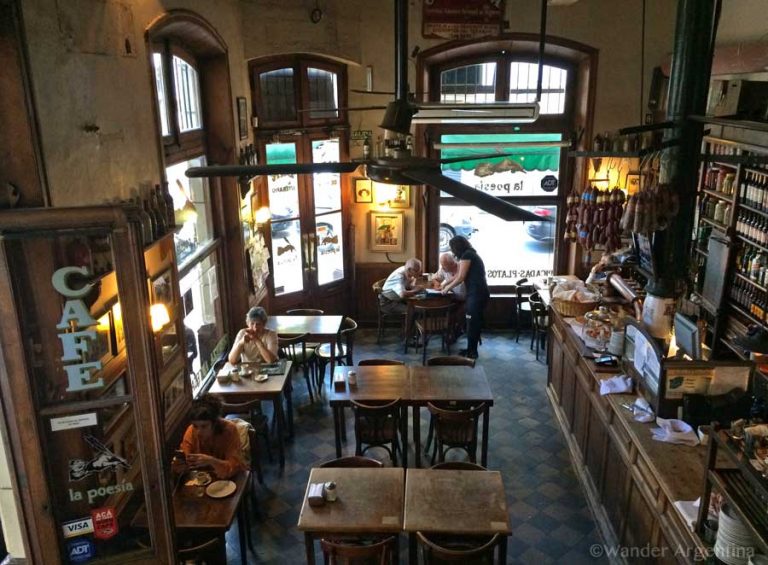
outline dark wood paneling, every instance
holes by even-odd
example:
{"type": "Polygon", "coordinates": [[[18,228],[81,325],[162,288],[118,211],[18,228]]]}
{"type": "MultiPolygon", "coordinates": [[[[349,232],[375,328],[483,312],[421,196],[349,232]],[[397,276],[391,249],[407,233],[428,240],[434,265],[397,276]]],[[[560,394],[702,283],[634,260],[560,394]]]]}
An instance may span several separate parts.
{"type": "Polygon", "coordinates": [[[627,522],[621,544],[630,550],[634,550],[640,554],[627,560],[632,563],[656,563],[655,558],[650,555],[645,556],[638,550],[646,548],[646,544],[650,542],[654,526],[654,515],[651,508],[641,492],[641,487],[632,480],[630,487],[629,501],[627,509],[627,522]]]}
{"type": "Polygon", "coordinates": [[[602,486],[607,436],[605,425],[601,419],[596,409],[592,406],[590,412],[588,430],[588,436],[585,454],[586,464],[590,474],[598,492],[600,491],[602,486]]]}
{"type": "Polygon", "coordinates": [[[626,514],[626,488],[628,469],[613,441],[608,440],[606,448],[605,469],[602,493],[602,502],[608,516],[616,532],[621,532],[623,525],[623,520],[626,514]]]}
{"type": "Polygon", "coordinates": [[[373,283],[380,279],[385,278],[396,268],[401,265],[398,263],[357,263],[355,266],[355,286],[354,290],[357,301],[356,307],[354,315],[356,320],[360,325],[372,327],[376,325],[377,321],[377,308],[376,297],[372,289],[373,283]]]}
{"type": "Polygon", "coordinates": [[[577,377],[574,387],[574,411],[572,419],[572,431],[580,450],[583,455],[586,449],[587,431],[587,424],[590,412],[590,403],[588,394],[583,388],[577,377]]]}

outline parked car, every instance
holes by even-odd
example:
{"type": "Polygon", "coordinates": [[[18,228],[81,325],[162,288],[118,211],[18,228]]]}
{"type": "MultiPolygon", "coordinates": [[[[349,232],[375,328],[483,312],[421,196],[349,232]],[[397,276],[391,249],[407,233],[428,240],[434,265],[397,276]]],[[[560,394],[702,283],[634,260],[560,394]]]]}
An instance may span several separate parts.
{"type": "Polygon", "coordinates": [[[529,236],[538,241],[553,241],[556,233],[556,224],[557,206],[537,206],[531,211],[536,215],[544,218],[542,221],[526,223],[526,230],[529,236]]]}
{"type": "Polygon", "coordinates": [[[444,252],[450,250],[449,243],[450,239],[457,235],[465,236],[467,239],[471,238],[472,234],[478,231],[478,229],[472,226],[469,219],[464,218],[460,223],[452,225],[448,223],[440,223],[439,230],[439,248],[440,252],[444,252]]]}

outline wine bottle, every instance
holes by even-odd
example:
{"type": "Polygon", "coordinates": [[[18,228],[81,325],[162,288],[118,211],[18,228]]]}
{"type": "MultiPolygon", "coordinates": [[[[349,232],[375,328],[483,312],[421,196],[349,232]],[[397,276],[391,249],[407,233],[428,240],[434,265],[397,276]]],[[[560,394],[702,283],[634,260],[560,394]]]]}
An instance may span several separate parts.
{"type": "Polygon", "coordinates": [[[150,242],[155,241],[160,238],[160,233],[158,227],[156,217],[151,208],[149,200],[145,197],[141,197],[141,204],[142,208],[147,215],[150,219],[150,223],[152,235],[150,242]]]}
{"type": "Polygon", "coordinates": [[[154,211],[160,234],[160,236],[165,235],[168,230],[167,220],[164,209],[164,199],[161,206],[158,198],[157,191],[149,187],[149,196],[150,206],[154,211]]]}
{"type": "Polygon", "coordinates": [[[162,196],[164,200],[166,205],[167,215],[167,223],[170,228],[176,228],[175,217],[175,209],[174,202],[169,190],[169,185],[167,181],[162,182],[162,196]]]}
{"type": "Polygon", "coordinates": [[[137,190],[133,189],[131,192],[131,196],[127,203],[129,205],[138,209],[142,233],[143,245],[146,246],[154,241],[154,234],[151,217],[142,206],[141,200],[137,190]]]}

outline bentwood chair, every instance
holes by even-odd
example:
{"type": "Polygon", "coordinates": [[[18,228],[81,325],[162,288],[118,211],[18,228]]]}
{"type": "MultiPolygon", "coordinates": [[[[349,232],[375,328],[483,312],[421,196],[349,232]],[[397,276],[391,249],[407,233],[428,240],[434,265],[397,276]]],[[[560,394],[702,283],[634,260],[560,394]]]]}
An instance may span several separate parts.
{"type": "MultiPolygon", "coordinates": [[[[438,356],[427,359],[426,366],[466,366],[474,368],[476,363],[475,359],[459,356],[438,356]]],[[[428,454],[432,442],[434,431],[434,417],[430,417],[429,427],[427,437],[425,443],[424,451],[428,454]]]]}
{"type": "MultiPolygon", "coordinates": [[[[220,546],[225,542],[219,535],[199,543],[199,536],[194,537],[182,535],[177,537],[176,563],[180,565],[184,565],[190,562],[196,563],[212,563],[217,562],[217,558],[220,551],[220,546]]],[[[152,545],[151,539],[147,536],[136,540],[136,544],[143,549],[150,549],[152,545]]]]}
{"type": "MultiPolygon", "coordinates": [[[[358,325],[351,317],[345,317],[342,322],[340,331],[338,333],[334,360],[336,364],[349,366],[353,366],[353,356],[354,340],[358,325]]],[[[317,388],[318,396],[322,393],[323,385],[325,374],[325,369],[331,359],[331,348],[329,343],[323,343],[315,351],[318,363],[317,388]]]]}
{"type": "Polygon", "coordinates": [[[431,463],[434,464],[439,454],[439,462],[444,462],[446,453],[452,449],[461,449],[466,452],[471,462],[475,463],[478,438],[478,427],[480,418],[486,407],[485,403],[481,403],[473,407],[460,408],[450,405],[440,407],[428,402],[427,406],[434,419],[434,446],[431,463]]]}
{"type": "Polygon", "coordinates": [[[292,309],[286,310],[285,314],[290,315],[313,316],[324,315],[324,310],[319,309],[303,308],[296,309],[292,309]]]}
{"type": "Polygon", "coordinates": [[[414,305],[414,324],[419,344],[422,348],[422,363],[426,364],[427,349],[430,339],[436,336],[440,338],[441,342],[441,351],[448,352],[449,347],[448,342],[449,333],[451,329],[451,312],[454,306],[449,303],[441,304],[418,304],[414,305]]]}
{"type": "Polygon", "coordinates": [[[529,317],[531,313],[530,297],[535,291],[535,287],[529,282],[527,278],[521,278],[514,284],[515,296],[515,322],[516,342],[519,342],[519,335],[523,317],[529,317]]]}
{"type": "Polygon", "coordinates": [[[466,537],[443,536],[431,534],[426,535],[419,531],[416,535],[422,551],[423,564],[427,565],[451,563],[460,563],[464,565],[492,565],[495,561],[496,548],[502,540],[500,533],[492,536],[466,537]]]}
{"type": "Polygon", "coordinates": [[[308,351],[306,344],[306,340],[308,333],[293,335],[278,335],[278,341],[279,357],[291,360],[295,369],[302,369],[306,383],[310,402],[314,403],[312,380],[314,380],[314,371],[316,370],[314,350],[308,351]]]}
{"type": "Polygon", "coordinates": [[[329,565],[384,565],[392,562],[396,552],[397,541],[395,536],[389,536],[374,543],[369,543],[361,538],[360,543],[351,543],[347,540],[320,539],[320,544],[324,555],[325,563],[329,565]]]}
{"type": "Polygon", "coordinates": [[[259,436],[263,438],[266,446],[268,460],[272,463],[272,456],[269,439],[269,427],[267,417],[261,412],[260,401],[256,400],[236,404],[228,403],[222,403],[222,413],[236,424],[240,421],[245,422],[249,428],[249,433],[253,436],[249,442],[249,452],[251,469],[254,470],[259,483],[263,483],[263,475],[260,458],[259,436]],[[230,418],[228,417],[233,415],[242,416],[247,416],[247,421],[238,417],[230,418]]]}
{"type": "Polygon", "coordinates": [[[487,471],[487,468],[479,464],[465,461],[449,461],[435,464],[430,467],[433,470],[454,470],[477,471],[487,471]]]}
{"type": "Polygon", "coordinates": [[[406,316],[405,312],[391,312],[386,309],[387,304],[387,300],[382,294],[382,289],[387,278],[383,278],[373,283],[372,288],[376,296],[377,310],[377,344],[380,344],[383,336],[384,329],[388,322],[394,321],[398,326],[402,328],[406,316]]]}
{"type": "Polygon", "coordinates": [[[547,307],[546,307],[537,292],[530,296],[529,302],[531,309],[532,331],[530,348],[532,350],[535,342],[536,359],[538,359],[540,345],[546,348],[546,338],[549,324],[547,307]]]}
{"type": "Polygon", "coordinates": [[[361,456],[347,456],[325,462],[319,465],[320,468],[379,468],[383,467],[383,463],[375,459],[361,456]]]}
{"type": "Polygon", "coordinates": [[[399,366],[406,365],[403,361],[398,360],[386,359],[381,359],[376,358],[372,359],[365,359],[358,361],[358,366],[381,366],[379,365],[399,366]]]}
{"type": "Polygon", "coordinates": [[[355,432],[356,448],[355,455],[360,456],[364,455],[367,450],[373,447],[380,447],[386,450],[390,457],[394,466],[397,466],[397,453],[401,450],[399,441],[401,404],[399,398],[391,402],[383,403],[368,403],[364,404],[353,400],[350,400],[355,417],[355,432]]]}

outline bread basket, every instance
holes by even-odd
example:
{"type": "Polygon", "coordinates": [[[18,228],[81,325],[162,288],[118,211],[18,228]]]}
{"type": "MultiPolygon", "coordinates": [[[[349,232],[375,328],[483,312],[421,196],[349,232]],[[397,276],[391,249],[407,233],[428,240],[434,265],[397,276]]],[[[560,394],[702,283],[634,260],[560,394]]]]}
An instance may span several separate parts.
{"type": "Polygon", "coordinates": [[[552,307],[563,316],[568,317],[574,317],[583,315],[595,309],[599,303],[598,301],[581,302],[576,301],[562,300],[556,298],[552,300],[552,307]]]}

